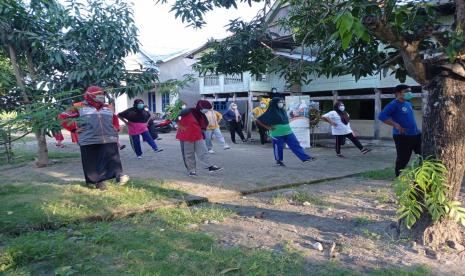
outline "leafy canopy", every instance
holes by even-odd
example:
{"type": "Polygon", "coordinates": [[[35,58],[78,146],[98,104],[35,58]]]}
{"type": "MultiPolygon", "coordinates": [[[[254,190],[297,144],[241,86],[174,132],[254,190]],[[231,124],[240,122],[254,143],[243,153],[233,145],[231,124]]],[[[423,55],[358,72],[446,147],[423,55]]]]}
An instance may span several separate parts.
{"type": "MultiPolygon", "coordinates": [[[[223,41],[215,42],[210,45],[213,51],[207,52],[201,59],[197,67],[200,72],[227,73],[249,71],[254,74],[269,71],[276,71],[285,76],[286,80],[295,83],[309,82],[316,76],[336,76],[352,74],[356,79],[381,72],[394,74],[399,80],[404,81],[407,74],[421,84],[425,84],[434,77],[438,70],[447,69],[457,74],[465,74],[456,65],[462,66],[459,61],[464,51],[464,40],[463,31],[465,19],[465,7],[448,4],[438,4],[434,2],[383,0],[375,1],[361,0],[338,1],[334,0],[278,0],[277,9],[289,10],[284,17],[280,12],[277,20],[262,16],[249,23],[233,20],[228,27],[234,34],[223,41]],[[277,57],[272,58],[272,53],[280,49],[286,49],[303,56],[300,60],[294,61],[277,57]],[[276,22],[280,27],[281,36],[273,32],[276,22]],[[303,55],[313,57],[312,61],[304,60],[303,55]]],[[[191,25],[200,26],[204,23],[203,14],[214,6],[229,7],[220,1],[186,1],[178,0],[172,7],[178,17],[191,25]],[[185,9],[188,4],[191,9],[185,9]]]]}

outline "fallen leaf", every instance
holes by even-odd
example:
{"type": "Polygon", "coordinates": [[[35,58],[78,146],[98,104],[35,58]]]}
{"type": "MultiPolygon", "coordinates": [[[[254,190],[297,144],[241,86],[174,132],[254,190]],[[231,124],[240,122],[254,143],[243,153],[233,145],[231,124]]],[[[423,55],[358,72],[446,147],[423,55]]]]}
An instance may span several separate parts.
{"type": "Polygon", "coordinates": [[[221,274],[225,274],[229,272],[236,271],[240,269],[239,267],[233,267],[235,268],[230,268],[224,269],[224,270],[219,273],[221,274]]]}

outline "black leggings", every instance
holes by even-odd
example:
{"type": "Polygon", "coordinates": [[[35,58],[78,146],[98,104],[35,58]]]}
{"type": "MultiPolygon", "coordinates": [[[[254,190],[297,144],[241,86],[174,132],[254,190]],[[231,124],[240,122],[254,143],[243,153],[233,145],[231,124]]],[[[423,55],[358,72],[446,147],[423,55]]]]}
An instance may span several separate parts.
{"type": "Polygon", "coordinates": [[[263,146],[267,141],[267,129],[257,124],[258,129],[260,136],[260,141],[263,146]]]}
{"type": "Polygon", "coordinates": [[[396,148],[397,156],[395,166],[395,172],[396,176],[400,176],[400,171],[406,167],[410,160],[411,155],[413,150],[416,154],[421,154],[421,134],[417,135],[395,135],[393,136],[396,148]]]}
{"type": "Polygon", "coordinates": [[[341,146],[345,144],[345,140],[346,138],[350,139],[355,146],[361,150],[364,148],[358,139],[358,138],[353,135],[353,133],[348,133],[350,134],[342,135],[335,135],[336,139],[335,149],[337,154],[341,154],[341,146]]]}
{"type": "Polygon", "coordinates": [[[242,127],[240,122],[231,121],[229,124],[229,128],[232,142],[235,143],[236,143],[235,134],[236,133],[240,136],[241,140],[245,141],[245,138],[242,131],[242,127]]]}

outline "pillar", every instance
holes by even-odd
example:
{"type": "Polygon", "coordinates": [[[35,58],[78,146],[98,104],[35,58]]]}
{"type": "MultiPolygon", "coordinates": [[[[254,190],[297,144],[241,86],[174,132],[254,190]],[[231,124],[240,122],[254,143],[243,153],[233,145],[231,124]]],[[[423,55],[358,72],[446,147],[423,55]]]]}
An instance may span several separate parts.
{"type": "Polygon", "coordinates": [[[382,105],[381,100],[381,90],[380,90],[376,88],[374,90],[375,95],[374,100],[374,139],[378,140],[379,138],[380,140],[380,126],[381,124],[379,118],[378,120],[379,113],[380,115],[382,105]]]}

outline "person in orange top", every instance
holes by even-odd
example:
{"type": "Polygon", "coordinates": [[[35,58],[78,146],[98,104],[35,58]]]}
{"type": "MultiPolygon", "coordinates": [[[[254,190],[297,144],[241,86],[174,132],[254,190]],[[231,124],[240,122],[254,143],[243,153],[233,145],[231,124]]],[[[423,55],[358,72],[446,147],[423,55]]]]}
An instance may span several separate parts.
{"type": "MultiPolygon", "coordinates": [[[[269,99],[262,99],[259,106],[254,108],[252,111],[254,120],[255,120],[266,112],[268,105],[269,99]]],[[[257,123],[257,125],[256,123],[259,133],[260,137],[260,141],[263,146],[267,141],[268,140],[267,129],[257,123]]]]}

